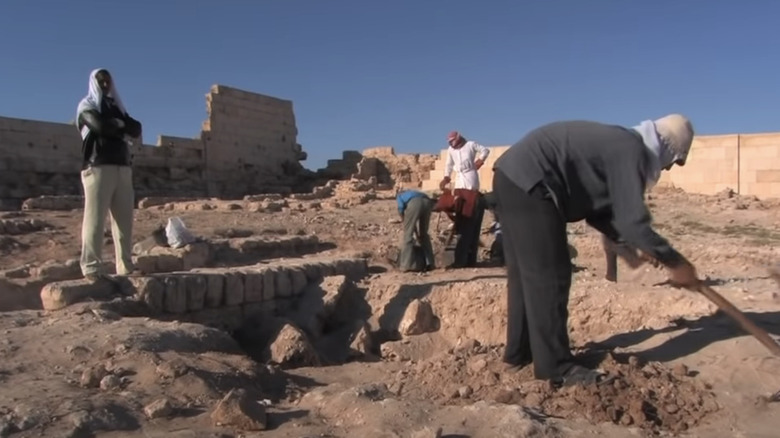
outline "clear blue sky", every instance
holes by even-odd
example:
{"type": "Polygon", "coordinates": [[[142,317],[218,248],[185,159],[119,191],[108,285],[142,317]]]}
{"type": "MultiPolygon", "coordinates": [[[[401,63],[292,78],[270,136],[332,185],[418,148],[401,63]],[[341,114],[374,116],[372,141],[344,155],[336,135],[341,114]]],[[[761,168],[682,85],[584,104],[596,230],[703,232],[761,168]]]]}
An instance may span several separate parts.
{"type": "Polygon", "coordinates": [[[392,144],[398,152],[435,152],[444,147],[447,132],[456,129],[485,145],[511,144],[537,125],[554,120],[581,118],[628,125],[674,111],[690,115],[698,134],[780,131],[780,0],[490,0],[476,1],[414,0],[375,1],[365,0],[103,0],[3,0],[0,6],[0,115],[63,122],[73,119],[78,100],[86,93],[88,74],[96,66],[112,71],[129,112],[144,123],[145,141],[153,144],[158,134],[196,137],[206,114],[204,96],[212,84],[218,83],[293,100],[301,144],[311,157],[303,165],[314,170],[345,150],[392,144]]]}

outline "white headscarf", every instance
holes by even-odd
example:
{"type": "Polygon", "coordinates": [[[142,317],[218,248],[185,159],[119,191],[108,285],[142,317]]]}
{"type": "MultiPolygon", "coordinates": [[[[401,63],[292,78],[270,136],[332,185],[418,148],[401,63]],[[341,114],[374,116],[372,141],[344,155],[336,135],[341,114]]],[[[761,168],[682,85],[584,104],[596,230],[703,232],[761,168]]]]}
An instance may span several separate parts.
{"type": "MultiPolygon", "coordinates": [[[[93,110],[101,113],[101,105],[103,93],[96,77],[98,72],[105,69],[98,68],[92,71],[90,75],[88,87],[88,94],[78,103],[76,121],[78,125],[78,118],[84,111],[93,110]]],[[[128,114],[116,89],[114,77],[112,75],[111,80],[110,89],[108,96],[112,98],[116,106],[121,110],[123,114],[128,114]]],[[[85,126],[81,131],[82,138],[85,138],[89,131],[85,126]]]]}
{"type": "Polygon", "coordinates": [[[693,137],[693,128],[687,118],[676,113],[656,120],[646,120],[632,128],[642,136],[644,145],[651,153],[651,161],[647,173],[647,190],[651,188],[658,182],[662,170],[676,162],[685,162],[693,137]]]}

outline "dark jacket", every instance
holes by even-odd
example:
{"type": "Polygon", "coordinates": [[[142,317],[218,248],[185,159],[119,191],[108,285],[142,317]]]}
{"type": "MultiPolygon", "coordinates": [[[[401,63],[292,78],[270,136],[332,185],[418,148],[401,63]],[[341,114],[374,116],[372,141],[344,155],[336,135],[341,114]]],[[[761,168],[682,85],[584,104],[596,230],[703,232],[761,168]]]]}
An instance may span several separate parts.
{"type": "Polygon", "coordinates": [[[131,166],[131,154],[123,136],[138,137],[141,133],[142,128],[141,123],[124,113],[116,106],[109,104],[105,98],[100,112],[90,110],[82,112],[79,116],[77,123],[80,131],[86,126],[89,130],[89,134],[82,140],[82,170],[92,166],[108,165],[131,166]],[[120,128],[115,119],[123,120],[125,126],[120,128]]]}
{"type": "Polygon", "coordinates": [[[494,168],[500,171],[522,189],[528,191],[542,182],[550,192],[567,223],[583,220],[614,241],[622,239],[668,266],[676,266],[683,257],[651,228],[652,219],[644,201],[647,167],[652,158],[641,137],[636,131],[624,127],[585,121],[566,121],[548,124],[532,131],[505,152],[497,161],[494,168]]]}

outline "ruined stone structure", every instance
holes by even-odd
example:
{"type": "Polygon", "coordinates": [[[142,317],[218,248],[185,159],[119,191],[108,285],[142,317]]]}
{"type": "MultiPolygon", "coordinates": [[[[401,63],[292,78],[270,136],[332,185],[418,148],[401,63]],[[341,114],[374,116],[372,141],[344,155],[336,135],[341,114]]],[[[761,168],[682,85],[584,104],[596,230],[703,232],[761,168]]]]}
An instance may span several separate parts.
{"type": "MultiPolygon", "coordinates": [[[[692,193],[714,194],[729,188],[742,195],[751,195],[763,198],[773,198],[780,197],[780,133],[761,133],[757,134],[739,134],[704,136],[695,136],[687,164],[683,167],[675,167],[669,172],[663,172],[658,186],[673,186],[692,193]]],[[[491,153],[486,162],[479,172],[482,191],[492,191],[493,164],[509,146],[490,147],[491,153]]],[[[442,178],[447,156],[447,149],[441,151],[429,178],[422,185],[423,190],[436,190],[442,178]]]]}
{"type": "MultiPolygon", "coordinates": [[[[203,124],[201,134],[196,138],[160,136],[155,146],[136,144],[132,150],[134,158],[134,181],[138,197],[158,195],[173,196],[205,196],[235,198],[254,193],[294,191],[305,171],[299,162],[307,157],[297,142],[297,131],[292,102],[215,84],[207,95],[208,118],[203,124]]],[[[81,140],[76,127],[68,124],[0,117],[0,200],[16,205],[23,199],[44,195],[80,195],[81,140]]]]}
{"type": "Polygon", "coordinates": [[[329,160],[325,169],[318,170],[318,174],[325,178],[342,180],[352,178],[363,180],[376,179],[378,184],[406,188],[419,188],[433,169],[438,156],[434,154],[396,154],[392,146],[365,148],[362,152],[353,151],[344,151],[341,159],[329,160]]]}

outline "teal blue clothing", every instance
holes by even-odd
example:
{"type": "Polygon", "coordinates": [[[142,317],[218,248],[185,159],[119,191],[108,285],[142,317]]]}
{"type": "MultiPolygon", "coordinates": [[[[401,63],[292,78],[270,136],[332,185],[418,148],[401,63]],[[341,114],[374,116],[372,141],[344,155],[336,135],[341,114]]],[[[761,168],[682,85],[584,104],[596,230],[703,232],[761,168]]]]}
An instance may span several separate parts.
{"type": "Polygon", "coordinates": [[[407,205],[410,200],[419,197],[427,197],[426,194],[416,190],[409,190],[398,193],[397,200],[399,214],[403,215],[407,205]]]}

